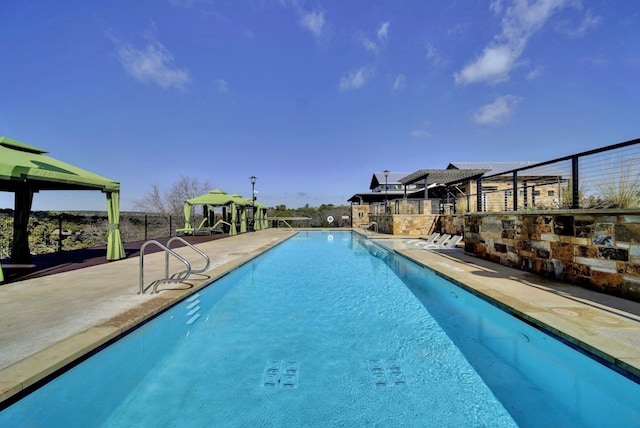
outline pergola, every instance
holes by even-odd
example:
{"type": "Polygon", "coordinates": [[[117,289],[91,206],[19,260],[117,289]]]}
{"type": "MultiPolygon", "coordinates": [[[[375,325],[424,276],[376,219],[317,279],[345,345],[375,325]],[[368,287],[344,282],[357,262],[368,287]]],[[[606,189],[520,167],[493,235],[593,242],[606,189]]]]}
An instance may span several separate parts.
{"type": "Polygon", "coordinates": [[[183,230],[193,230],[190,222],[192,211],[194,205],[202,205],[208,207],[228,207],[230,214],[229,222],[230,226],[229,235],[235,235],[238,233],[243,233],[247,231],[246,211],[246,207],[251,206],[250,200],[239,195],[235,194],[230,195],[219,189],[215,189],[205,194],[194,197],[185,201],[183,209],[185,220],[185,225],[183,230]],[[240,218],[238,223],[238,210],[240,218]],[[238,232],[238,225],[240,230],[238,232]]]}
{"type": "MultiPolygon", "coordinates": [[[[34,193],[44,190],[100,190],[106,194],[109,226],[107,244],[107,260],[117,260],[125,257],[119,229],[119,199],[120,183],[45,155],[47,151],[7,137],[0,137],[0,191],[7,191],[15,193],[14,212],[13,237],[11,256],[12,263],[29,263],[31,259],[28,238],[28,222],[34,193]]],[[[0,282],[4,279],[0,266],[0,282]]]]}

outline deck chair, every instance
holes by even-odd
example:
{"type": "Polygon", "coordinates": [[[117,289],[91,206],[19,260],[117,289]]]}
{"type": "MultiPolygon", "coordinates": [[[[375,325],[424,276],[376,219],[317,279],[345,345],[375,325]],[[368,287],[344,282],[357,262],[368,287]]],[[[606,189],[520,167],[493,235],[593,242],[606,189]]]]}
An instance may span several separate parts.
{"type": "Polygon", "coordinates": [[[444,243],[452,236],[449,234],[442,234],[430,243],[427,243],[426,245],[420,246],[424,249],[431,248],[438,248],[444,245],[444,243]]]}
{"type": "Polygon", "coordinates": [[[201,224],[194,231],[194,235],[210,235],[218,233],[224,233],[224,226],[222,226],[226,223],[222,220],[220,220],[210,227],[206,226],[206,223],[208,223],[206,217],[201,224]]]}
{"type": "Polygon", "coordinates": [[[193,227],[187,228],[180,228],[176,229],[176,232],[179,236],[180,234],[185,235],[196,235],[195,231],[197,230],[201,230],[205,226],[209,219],[205,218],[204,218],[200,224],[194,229],[193,227]]]}
{"type": "Polygon", "coordinates": [[[419,247],[424,247],[425,245],[429,245],[434,243],[434,241],[441,235],[437,232],[433,232],[426,240],[417,240],[419,241],[414,244],[415,245],[419,247]]]}
{"type": "Polygon", "coordinates": [[[445,249],[443,250],[455,249],[457,245],[463,238],[462,236],[458,235],[454,235],[449,238],[445,243],[435,246],[430,246],[424,249],[445,249]]]}

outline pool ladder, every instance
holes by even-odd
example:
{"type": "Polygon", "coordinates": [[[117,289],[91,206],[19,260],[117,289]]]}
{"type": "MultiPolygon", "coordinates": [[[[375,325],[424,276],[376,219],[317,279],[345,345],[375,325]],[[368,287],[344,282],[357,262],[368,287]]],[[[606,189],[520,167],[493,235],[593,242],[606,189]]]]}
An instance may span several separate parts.
{"type": "Polygon", "coordinates": [[[140,249],[139,264],[140,268],[139,281],[139,294],[145,294],[144,283],[144,256],[146,247],[153,245],[158,247],[165,252],[165,278],[153,282],[153,293],[158,294],[157,288],[160,283],[165,282],[181,282],[186,280],[194,273],[201,273],[206,271],[210,265],[210,260],[209,256],[199,249],[180,237],[173,237],[167,241],[166,246],[155,240],[151,240],[144,242],[140,249]],[[204,257],[206,262],[204,267],[199,269],[193,269],[188,260],[171,249],[171,244],[176,241],[180,241],[204,257]],[[169,272],[169,267],[170,255],[172,255],[185,265],[186,270],[178,272],[170,277],[169,272]]]}
{"type": "Polygon", "coordinates": [[[368,225],[363,228],[366,231],[370,230],[371,226],[374,226],[374,233],[378,234],[378,224],[374,221],[373,221],[368,224],[368,225]]]}

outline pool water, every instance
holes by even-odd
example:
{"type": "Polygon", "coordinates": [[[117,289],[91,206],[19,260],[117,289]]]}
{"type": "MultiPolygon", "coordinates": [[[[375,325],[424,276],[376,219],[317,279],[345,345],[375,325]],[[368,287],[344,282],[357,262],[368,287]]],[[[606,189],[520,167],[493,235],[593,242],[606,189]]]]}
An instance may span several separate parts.
{"type": "Polygon", "coordinates": [[[427,426],[603,426],[632,426],[640,417],[631,396],[638,397],[639,385],[491,306],[427,270],[349,232],[300,232],[288,241],[233,272],[110,346],[0,413],[0,426],[151,426],[427,426]]]}

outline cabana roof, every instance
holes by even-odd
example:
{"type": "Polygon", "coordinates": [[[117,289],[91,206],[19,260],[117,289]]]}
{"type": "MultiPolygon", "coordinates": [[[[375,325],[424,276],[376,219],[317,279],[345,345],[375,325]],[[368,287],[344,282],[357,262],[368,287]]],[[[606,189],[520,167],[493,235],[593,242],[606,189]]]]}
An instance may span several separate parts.
{"type": "MultiPolygon", "coordinates": [[[[34,193],[44,190],[99,190],[107,194],[107,210],[109,221],[109,227],[107,241],[107,260],[115,260],[125,257],[119,230],[119,195],[120,183],[115,181],[51,157],[46,155],[46,150],[3,136],[0,140],[0,191],[9,191],[14,193],[14,221],[11,260],[15,263],[27,263],[31,258],[28,239],[28,221],[34,193]]],[[[0,282],[4,280],[0,266],[0,282]]]]}
{"type": "Polygon", "coordinates": [[[44,150],[7,137],[0,137],[0,190],[13,191],[28,186],[34,193],[43,190],[100,190],[104,192],[110,192],[119,191],[120,186],[118,182],[48,156],[44,150]]]}

